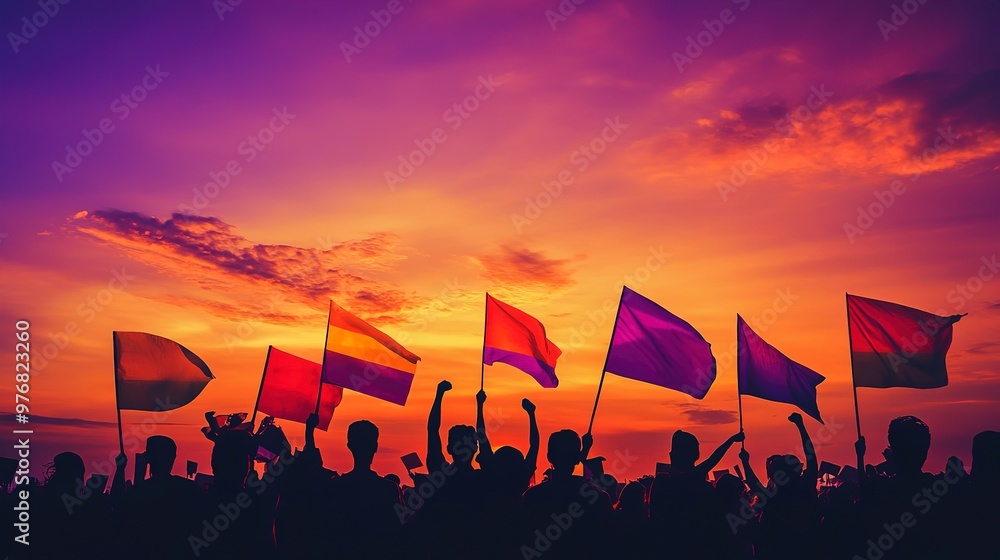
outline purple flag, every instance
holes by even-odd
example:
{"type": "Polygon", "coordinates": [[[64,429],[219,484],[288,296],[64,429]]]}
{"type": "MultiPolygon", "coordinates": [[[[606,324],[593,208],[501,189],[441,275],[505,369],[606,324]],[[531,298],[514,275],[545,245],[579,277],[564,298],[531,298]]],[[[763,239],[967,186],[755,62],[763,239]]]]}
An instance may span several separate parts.
{"type": "Polygon", "coordinates": [[[652,301],[624,286],[607,359],[606,371],[621,376],[680,391],[699,399],[706,395],[716,376],[716,363],[709,343],[689,324],[652,301]]]}
{"type": "Polygon", "coordinates": [[[796,405],[804,412],[823,424],[817,404],[816,386],[825,380],[823,376],[785,356],[758,336],[738,314],[738,374],[739,390],[741,394],[754,396],[767,400],[796,405]]]}

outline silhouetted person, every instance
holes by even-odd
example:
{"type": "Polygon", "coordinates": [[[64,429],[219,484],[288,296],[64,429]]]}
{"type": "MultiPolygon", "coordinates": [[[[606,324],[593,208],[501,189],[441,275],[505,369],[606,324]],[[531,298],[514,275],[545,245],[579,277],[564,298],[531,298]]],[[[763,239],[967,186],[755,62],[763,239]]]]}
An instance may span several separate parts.
{"type": "Polygon", "coordinates": [[[149,469],[149,479],[138,478],[125,494],[122,505],[123,537],[127,544],[128,554],[137,557],[167,560],[196,557],[188,541],[189,536],[198,532],[201,518],[205,513],[207,500],[199,486],[191,480],[171,474],[176,457],[176,444],[167,436],[154,435],[147,438],[144,455],[149,469]]]}
{"type": "MultiPolygon", "coordinates": [[[[866,541],[856,553],[862,556],[882,554],[882,560],[907,559],[927,559],[948,557],[943,525],[950,507],[949,502],[950,483],[922,470],[931,444],[930,430],[924,422],[913,416],[901,416],[889,423],[888,434],[889,447],[884,453],[887,460],[886,475],[878,475],[873,467],[867,466],[862,477],[861,503],[866,527],[866,541]]],[[[863,447],[858,454],[863,457],[863,447]]],[[[951,498],[955,497],[956,492],[951,492],[951,498]]]]}
{"type": "MultiPolygon", "coordinates": [[[[821,516],[816,488],[818,476],[818,461],[810,438],[799,413],[792,413],[788,419],[798,428],[806,460],[805,467],[794,454],[774,455],[768,458],[766,465],[768,481],[765,489],[756,488],[763,493],[757,540],[756,556],[768,560],[791,560],[801,558],[803,551],[811,549],[819,537],[821,516]]],[[[749,479],[758,482],[748,461],[743,464],[749,479]]]]}
{"type": "Polygon", "coordinates": [[[952,539],[947,549],[957,557],[982,560],[996,558],[1000,542],[997,530],[1000,525],[1000,449],[1000,431],[982,431],[974,437],[972,447],[972,466],[970,475],[963,476],[964,470],[955,458],[949,461],[949,466],[943,477],[953,488],[958,498],[948,513],[948,521],[952,539]],[[958,477],[964,478],[955,482],[958,477]]]}
{"type": "Polygon", "coordinates": [[[649,545],[649,532],[648,505],[646,487],[637,480],[626,484],[622,489],[615,505],[608,536],[611,540],[610,547],[615,556],[622,558],[646,558],[649,545]]]}
{"type": "Polygon", "coordinates": [[[407,530],[413,544],[424,554],[458,557],[473,557],[481,548],[481,533],[484,529],[482,480],[472,464],[478,448],[476,428],[466,425],[457,425],[449,429],[446,449],[451,461],[445,459],[439,432],[443,397],[453,386],[444,379],[439,384],[428,418],[427,431],[428,436],[426,463],[429,473],[416,484],[422,502],[410,521],[411,525],[407,530]]]}
{"type": "Polygon", "coordinates": [[[722,505],[718,500],[713,488],[707,481],[708,474],[721,460],[733,444],[744,440],[743,431],[733,435],[720,445],[707,460],[696,464],[700,456],[699,442],[693,434],[679,430],[673,434],[670,453],[671,463],[669,472],[657,474],[651,488],[649,501],[651,526],[656,539],[653,546],[660,555],[668,554],[673,558],[701,558],[717,556],[719,548],[723,546],[722,539],[733,538],[726,522],[722,505]]]}
{"type": "Polygon", "coordinates": [[[373,471],[371,465],[378,447],[379,430],[374,424],[366,420],[359,420],[348,426],[347,445],[355,463],[352,470],[330,481],[329,506],[333,514],[328,536],[331,542],[327,549],[335,552],[338,557],[365,559],[392,558],[399,554],[398,539],[401,532],[401,524],[398,516],[401,506],[397,485],[373,471]]]}
{"type": "Polygon", "coordinates": [[[522,558],[602,558],[606,552],[604,548],[608,543],[604,536],[611,520],[612,508],[608,494],[586,479],[572,473],[584,456],[580,436],[572,430],[562,430],[552,434],[548,440],[547,458],[553,467],[549,479],[527,490],[522,497],[522,519],[519,551],[522,558]]]}
{"type": "Polygon", "coordinates": [[[98,558],[107,554],[114,537],[109,534],[110,508],[102,489],[89,489],[84,484],[85,468],[82,458],[74,452],[62,452],[54,457],[51,473],[44,485],[31,491],[30,510],[31,514],[30,549],[31,558],[98,558]]]}

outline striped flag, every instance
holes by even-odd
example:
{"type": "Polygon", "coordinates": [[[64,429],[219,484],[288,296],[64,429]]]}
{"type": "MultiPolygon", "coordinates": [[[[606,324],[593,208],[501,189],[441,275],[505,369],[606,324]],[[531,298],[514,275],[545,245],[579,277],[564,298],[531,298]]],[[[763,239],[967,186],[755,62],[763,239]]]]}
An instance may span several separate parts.
{"type": "Polygon", "coordinates": [[[496,362],[505,363],[527,373],[537,381],[543,388],[554,388],[559,384],[555,372],[556,361],[561,354],[561,350],[547,338],[544,326],[534,317],[487,294],[483,359],[484,365],[492,365],[496,362]]]}
{"type": "Polygon", "coordinates": [[[405,405],[420,358],[407,350],[390,337],[359,318],[331,302],[325,351],[322,367],[322,381],[400,405],[405,405]]]}

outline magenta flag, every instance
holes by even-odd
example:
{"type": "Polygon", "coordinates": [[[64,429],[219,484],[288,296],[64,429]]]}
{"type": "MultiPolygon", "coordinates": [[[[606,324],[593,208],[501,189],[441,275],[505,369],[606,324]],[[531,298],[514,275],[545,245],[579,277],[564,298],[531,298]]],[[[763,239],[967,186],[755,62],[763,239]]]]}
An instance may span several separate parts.
{"type": "Polygon", "coordinates": [[[706,395],[716,376],[716,361],[711,352],[711,345],[689,324],[652,301],[624,286],[607,359],[606,372],[679,391],[701,400],[706,395]]]}
{"type": "Polygon", "coordinates": [[[767,400],[795,405],[808,415],[823,423],[818,407],[816,387],[825,380],[824,376],[788,358],[757,335],[741,317],[737,315],[738,331],[737,335],[738,377],[740,394],[754,396],[767,400]]]}
{"type": "Polygon", "coordinates": [[[847,294],[847,304],[854,386],[879,388],[902,387],[925,389],[944,387],[949,383],[944,359],[952,341],[953,326],[963,315],[945,317],[897,304],[847,294]]]}

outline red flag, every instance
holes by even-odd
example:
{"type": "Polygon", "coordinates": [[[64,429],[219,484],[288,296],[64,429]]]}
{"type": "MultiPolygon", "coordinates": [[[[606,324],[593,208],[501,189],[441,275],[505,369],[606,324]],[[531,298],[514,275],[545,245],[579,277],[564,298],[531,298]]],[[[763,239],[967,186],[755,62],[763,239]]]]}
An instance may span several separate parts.
{"type": "MultiPolygon", "coordinates": [[[[309,415],[315,411],[317,397],[321,376],[321,365],[282,351],[273,347],[269,347],[257,410],[275,417],[305,423],[309,415]]],[[[319,422],[318,429],[326,431],[329,427],[335,407],[342,401],[343,388],[324,382],[320,399],[319,422]]]]}
{"type": "Polygon", "coordinates": [[[963,315],[944,317],[894,303],[865,298],[847,294],[847,302],[853,371],[855,386],[879,388],[902,387],[926,389],[943,387],[948,384],[945,358],[952,341],[952,327],[963,315]]]}
{"type": "Polygon", "coordinates": [[[538,320],[514,307],[500,301],[487,294],[483,363],[489,365],[499,362],[506,363],[531,375],[542,387],[553,388],[559,384],[554,370],[557,360],[562,351],[547,339],[544,327],[538,320]]]}
{"type": "Polygon", "coordinates": [[[117,399],[119,408],[123,410],[168,411],[187,404],[197,397],[214,377],[203,360],[178,343],[159,336],[138,332],[117,332],[113,332],[117,399]]]}

